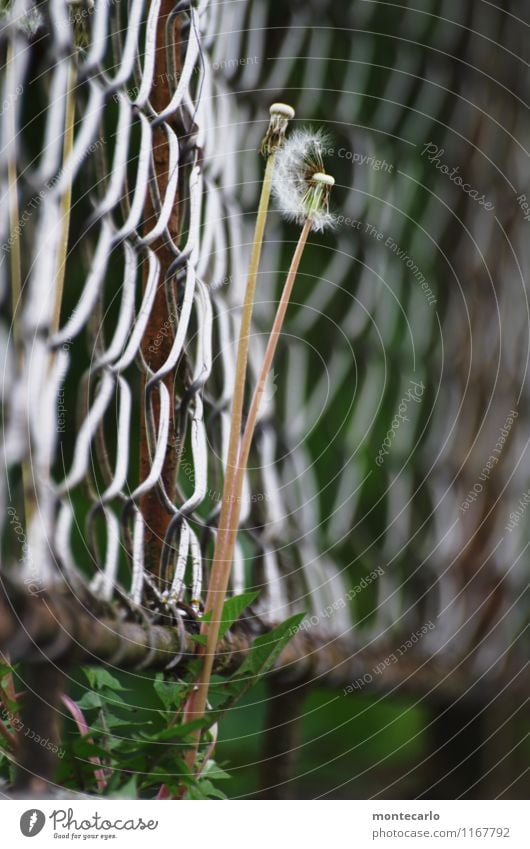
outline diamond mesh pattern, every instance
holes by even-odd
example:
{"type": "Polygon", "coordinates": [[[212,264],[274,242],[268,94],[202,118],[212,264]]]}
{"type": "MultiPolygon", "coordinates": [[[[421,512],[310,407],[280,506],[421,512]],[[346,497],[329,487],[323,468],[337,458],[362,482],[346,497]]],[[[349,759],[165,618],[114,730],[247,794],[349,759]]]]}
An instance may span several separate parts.
{"type": "MultiPolygon", "coordinates": [[[[528,13],[521,4],[433,2],[417,9],[410,3],[293,3],[201,2],[174,5],[163,76],[156,46],[161,1],[97,2],[79,12],[75,27],[64,0],[52,0],[31,40],[19,24],[27,6],[17,2],[4,20],[3,43],[11,46],[2,81],[7,118],[2,123],[0,234],[2,299],[8,303],[13,255],[14,196],[18,201],[23,291],[14,315],[0,325],[4,357],[2,462],[9,474],[1,483],[3,544],[13,546],[12,515],[22,514],[18,469],[29,466],[34,505],[22,552],[14,547],[5,568],[32,585],[49,587],[64,576],[105,600],[199,612],[222,490],[222,459],[226,454],[238,321],[262,163],[256,153],[270,102],[280,98],[296,107],[297,121],[321,122],[331,133],[326,167],[338,178],[334,199],[341,224],[330,236],[311,238],[260,426],[244,498],[231,590],[261,586],[260,614],[271,623],[300,608],[308,611],[307,627],[368,642],[433,621],[421,644],[488,668],[507,653],[524,622],[523,591],[527,585],[525,520],[506,530],[510,512],[526,491],[528,315],[525,281],[529,255],[526,220],[515,198],[526,190],[528,121],[522,71],[528,13]],[[73,181],[73,198],[60,325],[53,326],[65,199],[73,181]],[[63,160],[64,124],[69,85],[76,91],[73,151],[63,160]],[[448,175],[455,166],[467,186],[495,207],[489,211],[448,175]],[[87,44],[73,57],[74,38],[87,44]],[[354,589],[370,574],[370,588],[354,589]],[[151,519],[163,515],[163,533],[151,519]]],[[[271,212],[249,366],[256,376],[281,277],[297,234],[271,212]]]]}

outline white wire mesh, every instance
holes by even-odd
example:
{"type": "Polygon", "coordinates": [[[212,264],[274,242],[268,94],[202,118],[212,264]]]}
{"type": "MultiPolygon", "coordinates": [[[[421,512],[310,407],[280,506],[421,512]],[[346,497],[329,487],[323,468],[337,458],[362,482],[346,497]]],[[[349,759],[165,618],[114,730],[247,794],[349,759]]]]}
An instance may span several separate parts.
{"type": "MultiPolygon", "coordinates": [[[[524,191],[526,112],[515,125],[517,87],[507,63],[506,81],[488,79],[487,33],[506,23],[505,51],[520,52],[518,24],[491,5],[442,3],[434,39],[428,34],[429,13],[411,9],[388,25],[388,61],[380,62],[377,34],[384,25],[377,4],[356,3],[338,12],[331,3],[293,4],[282,11],[262,2],[178,3],[172,13],[182,21],[181,68],[169,56],[166,79],[155,80],[159,1],[97,2],[80,19],[90,34],[86,51],[77,53],[76,120],[73,150],[63,163],[65,107],[73,59],[74,30],[65,0],[53,0],[45,23],[30,41],[18,24],[27,7],[18,1],[4,20],[3,38],[12,45],[2,93],[11,117],[2,124],[0,239],[12,247],[10,171],[16,166],[19,212],[31,211],[22,230],[24,289],[14,317],[23,334],[19,365],[8,323],[2,328],[4,416],[2,506],[14,502],[13,471],[29,459],[36,502],[18,575],[46,587],[65,573],[107,600],[124,596],[152,608],[171,601],[197,613],[206,581],[227,449],[238,320],[262,162],[256,154],[270,102],[280,97],[296,106],[298,120],[320,120],[333,132],[330,168],[340,175],[336,195],[342,217],[370,224],[398,247],[385,249],[370,235],[343,225],[302,273],[298,300],[287,330],[276,395],[261,408],[261,425],[243,500],[241,536],[233,569],[232,590],[263,586],[259,612],[271,622],[301,608],[324,634],[351,635],[353,626],[373,638],[435,618],[437,647],[457,636],[463,654],[472,646],[478,623],[471,615],[495,592],[500,597],[494,620],[520,622],[511,606],[525,588],[523,521],[498,544],[506,518],[496,498],[514,504],[527,486],[524,433],[528,323],[523,277],[528,267],[527,222],[507,211],[515,185],[524,191]],[[498,215],[488,217],[433,168],[423,188],[426,167],[420,151],[431,136],[473,185],[480,183],[485,161],[498,215]],[[486,501],[461,515],[458,509],[475,484],[510,409],[519,409],[517,436],[508,441],[486,501]],[[75,196],[60,330],[51,334],[65,192],[73,180],[75,196]],[[408,426],[400,428],[380,470],[373,459],[412,380],[426,387],[419,404],[408,400],[408,426]],[[152,533],[142,505],[153,492],[169,521],[155,570],[147,562],[152,533]],[[351,588],[371,567],[379,569],[369,615],[353,603],[351,588]],[[163,197],[154,178],[159,130],[167,143],[169,169],[163,197]],[[179,458],[176,495],[169,491],[162,474],[169,444],[179,458]],[[168,317],[153,336],[152,318],[157,290],[164,287],[168,317]],[[148,469],[138,469],[141,408],[150,449],[148,469]],[[335,58],[331,27],[338,16],[351,33],[335,58]],[[155,83],[167,87],[171,99],[158,113],[152,104],[155,83]],[[40,83],[30,90],[27,84],[37,48],[41,50],[40,83]],[[32,96],[38,104],[38,144],[27,118],[32,96]],[[432,306],[407,260],[427,279],[437,300],[432,306]],[[325,452],[310,437],[315,426],[330,437],[325,452]],[[164,274],[156,246],[161,239],[172,261],[164,274]],[[390,171],[353,163],[361,161],[390,159],[390,171]],[[500,143],[510,171],[500,174],[495,153],[500,143]],[[61,410],[62,398],[78,394],[78,409],[61,410]],[[445,262],[447,280],[435,280],[435,260],[445,262]],[[180,239],[175,239],[175,208],[181,217],[180,239]],[[155,215],[144,220],[148,201],[155,215]]],[[[270,324],[279,270],[284,270],[293,236],[272,212],[260,280],[257,327],[270,324]]],[[[250,373],[256,376],[263,347],[258,333],[251,343],[250,373]]],[[[0,281],[7,298],[11,249],[4,250],[0,281]]],[[[492,630],[500,654],[516,635],[492,630]]]]}

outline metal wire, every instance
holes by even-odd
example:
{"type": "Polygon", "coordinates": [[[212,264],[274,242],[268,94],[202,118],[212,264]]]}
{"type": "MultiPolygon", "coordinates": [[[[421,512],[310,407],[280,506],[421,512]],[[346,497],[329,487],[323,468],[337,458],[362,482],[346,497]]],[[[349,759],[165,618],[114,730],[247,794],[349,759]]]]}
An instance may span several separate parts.
{"type": "MultiPolygon", "coordinates": [[[[516,404],[523,422],[528,348],[523,278],[529,263],[526,221],[499,213],[496,229],[436,171],[426,175],[420,147],[433,136],[472,178],[500,143],[510,147],[511,178],[497,173],[497,209],[524,181],[527,152],[518,140],[523,130],[504,131],[515,113],[513,80],[487,84],[486,35],[465,41],[461,24],[487,34],[504,13],[473,3],[471,20],[463,9],[443,2],[436,44],[430,44],[426,18],[411,9],[393,34],[399,38],[393,61],[381,68],[381,87],[377,96],[367,94],[370,69],[376,63],[377,4],[355,4],[342,23],[352,31],[339,88],[332,54],[333,3],[293,4],[281,26],[271,3],[178,3],[167,22],[182,20],[181,70],[168,46],[167,80],[155,80],[156,42],[161,0],[131,0],[126,10],[109,0],[85,8],[86,50],[76,48],[69,6],[64,0],[51,0],[48,16],[31,40],[19,26],[27,10],[23,2],[14,2],[1,35],[12,56],[3,79],[3,97],[13,119],[3,122],[0,167],[2,197],[10,198],[9,168],[15,165],[22,229],[24,292],[12,318],[22,334],[22,356],[17,357],[7,321],[1,328],[4,369],[1,507],[16,502],[16,469],[30,463],[35,506],[26,528],[23,555],[6,568],[47,588],[66,573],[89,581],[91,591],[108,602],[125,591],[133,604],[201,610],[226,458],[239,312],[261,166],[255,151],[266,122],[268,103],[280,96],[294,104],[299,119],[320,120],[336,134],[335,148],[392,161],[391,173],[356,166],[348,173],[348,157],[333,159],[346,183],[338,186],[340,213],[392,237],[398,251],[384,250],[369,236],[338,229],[313,275],[301,283],[300,303],[291,320],[276,396],[269,397],[260,412],[260,430],[242,504],[244,530],[236,552],[232,591],[265,588],[258,608],[271,623],[305,609],[324,635],[363,632],[369,642],[395,627],[412,630],[425,616],[437,619],[436,633],[424,638],[443,646],[454,634],[463,634],[462,654],[473,642],[471,610],[484,603],[499,577],[505,578],[498,621],[526,582],[518,554],[524,543],[524,521],[496,548],[505,519],[497,507],[475,546],[486,508],[467,512],[463,521],[455,508],[467,497],[490,453],[498,429],[516,404]],[[51,332],[62,220],[62,199],[70,184],[75,188],[61,327],[51,332]],[[142,499],[154,492],[169,520],[160,548],[160,581],[145,568],[147,526],[142,499]],[[413,380],[428,387],[420,403],[408,404],[408,426],[401,428],[380,473],[372,462],[389,420],[413,380]],[[30,61],[40,40],[41,142],[37,154],[26,123],[30,61]],[[370,617],[350,603],[352,583],[368,566],[381,566],[370,617]],[[76,70],[76,125],[72,153],[63,162],[64,114],[72,65],[76,70]],[[168,491],[162,475],[174,417],[179,426],[177,497],[168,491]],[[157,133],[162,132],[168,147],[168,174],[162,197],[154,177],[157,133]],[[149,328],[157,289],[162,286],[166,295],[168,319],[153,337],[149,328]],[[149,472],[138,473],[138,433],[142,408],[149,442],[149,472]],[[434,310],[411,276],[409,258],[423,270],[438,300],[434,310]],[[309,437],[316,424],[329,433],[329,450],[318,457],[309,437]],[[491,322],[485,349],[467,360],[480,323],[491,322]],[[158,113],[151,98],[154,84],[168,87],[169,103],[158,113]],[[492,397],[502,414],[494,429],[480,420],[492,397]],[[480,70],[464,84],[455,81],[454,68],[463,62],[480,70]],[[162,239],[173,260],[163,273],[154,244],[162,239]],[[434,252],[446,259],[447,281],[435,281],[434,252]],[[167,356],[152,369],[148,348],[157,353],[169,336],[167,356]],[[494,297],[467,305],[495,278],[494,297]],[[181,217],[181,239],[176,239],[169,220],[177,206],[181,217]],[[503,382],[489,380],[498,368],[494,352],[502,348],[503,382]],[[494,98],[513,85],[509,109],[494,98]],[[333,338],[335,345],[315,348],[318,339],[333,338]],[[143,221],[149,198],[155,215],[143,221]],[[453,127],[468,127],[464,141],[453,127]]],[[[273,211],[262,268],[257,327],[267,327],[291,235],[273,211]]],[[[515,501],[526,486],[522,436],[506,443],[494,495],[515,501]]],[[[0,204],[1,290],[7,297],[13,223],[8,202],[0,204]]],[[[259,333],[251,339],[250,374],[257,375],[264,345],[259,333]]],[[[519,50],[516,22],[506,19],[506,49],[519,50]]],[[[491,637],[501,652],[514,631],[491,637]]],[[[12,533],[0,511],[4,539],[12,533]]]]}

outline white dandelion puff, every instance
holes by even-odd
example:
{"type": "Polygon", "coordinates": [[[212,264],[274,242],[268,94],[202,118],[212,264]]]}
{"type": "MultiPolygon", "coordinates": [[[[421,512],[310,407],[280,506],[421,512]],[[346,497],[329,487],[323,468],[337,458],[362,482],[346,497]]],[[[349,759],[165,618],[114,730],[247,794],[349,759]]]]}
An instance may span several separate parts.
{"type": "Polygon", "coordinates": [[[38,32],[44,25],[44,19],[39,9],[33,6],[31,6],[26,13],[17,22],[19,29],[24,32],[29,39],[33,39],[38,32]]]}
{"type": "Polygon", "coordinates": [[[295,130],[277,153],[273,179],[273,193],[284,217],[302,225],[310,216],[313,230],[321,231],[334,225],[336,219],[329,210],[329,195],[335,179],[324,172],[323,154],[328,144],[328,137],[322,131],[302,130],[295,130]]]}
{"type": "Polygon", "coordinates": [[[0,21],[5,20],[6,23],[14,24],[18,30],[25,34],[27,38],[33,39],[37,33],[44,25],[44,19],[38,8],[31,3],[26,3],[26,9],[20,13],[15,19],[13,16],[13,12],[8,3],[1,3],[0,16],[0,21]]]}

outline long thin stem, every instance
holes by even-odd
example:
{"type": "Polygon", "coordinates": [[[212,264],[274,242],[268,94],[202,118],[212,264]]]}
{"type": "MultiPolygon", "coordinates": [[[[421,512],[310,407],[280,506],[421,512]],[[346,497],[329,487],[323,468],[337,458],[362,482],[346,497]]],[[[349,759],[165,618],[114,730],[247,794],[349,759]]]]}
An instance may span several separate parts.
{"type": "Polygon", "coordinates": [[[285,282],[278,306],[273,325],[268,341],[257,384],[254,391],[242,439],[234,482],[230,500],[232,510],[229,523],[230,529],[229,537],[225,551],[226,562],[230,568],[232,561],[238,529],[241,505],[241,498],[250,450],[255,431],[258,413],[276,350],[301,259],[312,224],[309,217],[303,225],[285,282]]]}
{"type": "MultiPolygon", "coordinates": [[[[223,536],[223,545],[219,559],[219,564],[222,568],[221,579],[217,585],[217,594],[211,601],[211,621],[208,626],[204,660],[193,704],[193,710],[188,709],[188,718],[201,718],[205,712],[209,685],[222,614],[224,600],[227,590],[240,516],[241,497],[248,458],[256,424],[257,416],[276,349],[287,309],[303,252],[311,227],[311,220],[307,219],[301,231],[284,286],[267,346],[257,384],[253,395],[237,461],[234,465],[234,473],[230,479],[231,487],[223,492],[223,507],[225,507],[226,521],[222,524],[223,536]]],[[[196,739],[200,739],[200,732],[197,732],[196,739]]]]}
{"type": "MultiPolygon", "coordinates": [[[[199,652],[204,658],[200,679],[186,706],[185,719],[203,717],[206,708],[208,690],[213,667],[214,653],[210,648],[218,643],[221,615],[228,585],[231,563],[226,561],[224,552],[229,539],[231,504],[227,495],[233,488],[237,466],[245,390],[250,335],[257,277],[261,255],[265,227],[270,200],[275,153],[268,155],[262,186],[250,259],[239,336],[227,460],[221,509],[205,607],[206,613],[211,612],[211,621],[203,626],[203,633],[207,633],[207,647],[199,652]]],[[[190,766],[194,764],[201,732],[197,731],[194,737],[194,745],[188,755],[187,761],[190,766]]]]}
{"type": "MultiPolygon", "coordinates": [[[[18,368],[22,371],[24,363],[24,355],[23,340],[20,321],[17,314],[21,311],[22,281],[19,207],[18,198],[18,185],[15,140],[16,136],[15,113],[13,105],[7,111],[11,149],[8,161],[8,179],[10,234],[10,242],[11,246],[10,255],[12,317],[13,327],[13,335],[18,368]]],[[[33,513],[32,480],[29,459],[26,455],[21,463],[25,524],[27,528],[33,513]]],[[[12,40],[8,42],[7,53],[6,70],[8,78],[14,73],[14,57],[12,40]]]]}
{"type": "MultiPolygon", "coordinates": [[[[56,258],[54,285],[54,295],[53,310],[50,325],[50,335],[52,336],[59,331],[62,304],[70,227],[72,192],[72,180],[70,179],[61,197],[61,216],[60,223],[61,227],[56,258]]],[[[62,164],[63,169],[72,152],[74,140],[75,112],[75,90],[77,82],[77,69],[73,56],[70,61],[68,74],[64,125],[62,164]]],[[[49,369],[52,369],[56,356],[55,352],[50,352],[48,359],[49,369]]],[[[50,474],[50,469],[49,464],[44,472],[47,478],[50,474]]]]}
{"type": "MultiPolygon", "coordinates": [[[[89,726],[83,713],[76,703],[66,694],[62,692],[61,700],[72,716],[76,724],[81,735],[85,736],[89,734],[89,726]]],[[[103,770],[99,756],[89,756],[89,761],[97,767],[94,772],[98,790],[105,790],[107,786],[107,782],[104,769],[103,770]]],[[[88,738],[88,743],[93,744],[92,738],[88,738]]]]}
{"type": "MultiPolygon", "coordinates": [[[[13,315],[13,334],[19,362],[22,357],[22,341],[19,323],[16,319],[16,313],[20,306],[22,285],[19,215],[16,156],[14,142],[16,134],[14,109],[10,108],[7,112],[11,142],[11,147],[8,164],[9,205],[11,237],[10,241],[11,245],[10,258],[12,307],[13,315]]],[[[10,40],[7,50],[7,75],[14,73],[13,47],[10,40]]]]}
{"type": "MultiPolygon", "coordinates": [[[[264,231],[270,199],[272,176],[275,158],[275,153],[268,156],[262,188],[248,273],[247,283],[241,321],[237,354],[235,382],[231,414],[231,419],[227,463],[223,491],[223,497],[213,561],[205,608],[206,612],[215,610],[224,603],[223,587],[229,577],[223,555],[228,536],[231,507],[230,501],[224,496],[231,491],[236,471],[241,430],[251,324],[258,270],[261,254],[264,231]]],[[[207,632],[213,631],[214,613],[212,613],[212,621],[207,632]]]]}
{"type": "MultiPolygon", "coordinates": [[[[65,189],[61,199],[61,231],[59,245],[57,253],[57,260],[54,285],[54,306],[50,330],[53,335],[59,330],[61,309],[63,295],[68,242],[70,225],[72,190],[72,181],[70,181],[65,189]]],[[[72,59],[69,69],[65,116],[63,147],[63,169],[70,156],[73,147],[75,116],[75,89],[77,78],[76,63],[72,59]]]]}

